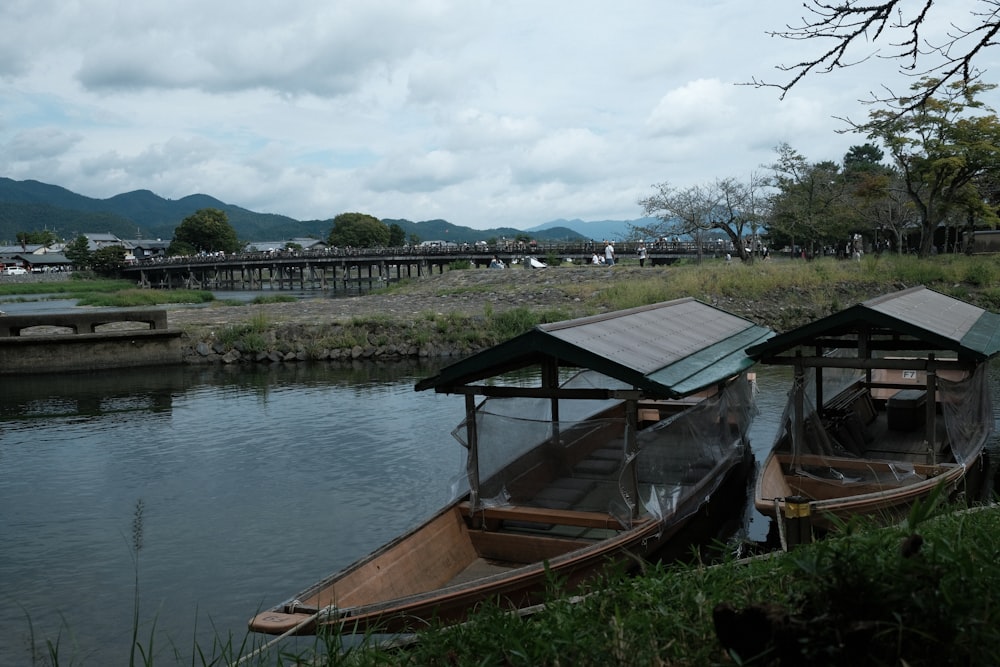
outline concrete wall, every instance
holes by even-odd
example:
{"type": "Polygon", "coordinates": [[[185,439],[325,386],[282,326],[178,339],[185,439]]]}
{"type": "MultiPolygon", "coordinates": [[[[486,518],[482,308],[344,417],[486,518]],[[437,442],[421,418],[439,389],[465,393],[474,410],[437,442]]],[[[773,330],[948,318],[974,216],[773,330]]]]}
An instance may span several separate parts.
{"type": "Polygon", "coordinates": [[[0,338],[0,375],[91,371],[107,369],[178,364],[182,362],[181,330],[129,330],[118,332],[66,335],[40,335],[0,338]]]}

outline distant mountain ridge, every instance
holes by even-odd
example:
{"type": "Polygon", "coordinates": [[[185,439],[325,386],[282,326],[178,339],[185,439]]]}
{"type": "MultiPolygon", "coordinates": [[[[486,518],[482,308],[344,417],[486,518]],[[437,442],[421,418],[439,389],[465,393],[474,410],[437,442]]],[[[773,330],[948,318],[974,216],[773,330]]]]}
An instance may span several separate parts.
{"type": "MultiPolygon", "coordinates": [[[[29,180],[21,181],[0,177],[0,245],[13,244],[18,232],[47,229],[68,240],[84,233],[111,233],[121,238],[171,239],[176,228],[184,218],[203,208],[214,208],[224,211],[240,238],[247,241],[276,241],[297,238],[326,238],[332,226],[332,219],[302,221],[283,215],[260,213],[226,203],[206,194],[194,194],[175,200],[166,199],[148,190],[138,190],[103,199],[97,199],[78,194],[60,186],[29,180]]],[[[398,223],[408,235],[414,234],[421,240],[438,240],[462,243],[527,234],[538,240],[622,239],[627,235],[630,221],[608,221],[556,220],[525,230],[507,227],[481,230],[456,225],[440,219],[417,222],[401,219],[383,219],[386,224],[398,223]]]]}
{"type": "Polygon", "coordinates": [[[650,226],[661,221],[657,218],[647,217],[630,220],[610,220],[592,221],[556,219],[528,229],[527,232],[537,232],[558,227],[570,229],[586,239],[598,241],[606,240],[619,241],[628,239],[632,233],[632,227],[650,226]]]}

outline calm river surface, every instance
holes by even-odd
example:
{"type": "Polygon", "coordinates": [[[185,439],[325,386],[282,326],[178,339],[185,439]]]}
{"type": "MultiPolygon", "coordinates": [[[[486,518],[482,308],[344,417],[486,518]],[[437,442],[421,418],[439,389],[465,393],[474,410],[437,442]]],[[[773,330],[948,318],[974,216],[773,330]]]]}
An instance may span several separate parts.
{"type": "MultiPolygon", "coordinates": [[[[271,368],[179,368],[4,380],[0,404],[0,665],[30,664],[31,625],[36,646],[58,641],[61,664],[125,664],[128,660],[137,572],[143,645],[155,631],[157,663],[190,662],[194,640],[210,653],[212,639],[232,633],[237,644],[244,638],[246,620],[259,609],[283,601],[315,581],[357,559],[421,520],[450,500],[450,485],[461,476],[463,450],[449,434],[462,417],[462,398],[412,390],[414,383],[437,369],[402,363],[343,367],[300,365],[271,368]],[[141,502],[141,546],[136,560],[134,517],[141,502]]],[[[790,376],[784,369],[757,368],[761,411],[750,434],[758,462],[769,448],[790,376]]],[[[745,537],[763,541],[769,524],[750,508],[744,517],[745,537]]]]}

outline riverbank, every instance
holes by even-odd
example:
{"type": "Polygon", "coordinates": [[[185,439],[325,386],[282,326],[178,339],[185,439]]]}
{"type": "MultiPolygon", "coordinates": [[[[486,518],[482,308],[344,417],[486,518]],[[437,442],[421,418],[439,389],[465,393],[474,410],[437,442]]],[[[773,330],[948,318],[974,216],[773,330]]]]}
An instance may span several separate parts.
{"type": "Polygon", "coordinates": [[[922,283],[990,309],[996,297],[983,279],[966,280],[967,275],[979,276],[990,259],[959,257],[915,265],[910,258],[843,263],[832,259],[813,262],[772,261],[743,266],[718,262],[674,267],[553,267],[546,269],[456,270],[403,282],[381,291],[353,297],[319,296],[292,302],[234,305],[218,302],[199,307],[171,308],[169,324],[183,330],[186,363],[269,363],[317,360],[388,359],[423,357],[461,357],[499,343],[540,323],[596,314],[666,300],[691,296],[778,331],[790,329],[877,295],[922,283]]]}

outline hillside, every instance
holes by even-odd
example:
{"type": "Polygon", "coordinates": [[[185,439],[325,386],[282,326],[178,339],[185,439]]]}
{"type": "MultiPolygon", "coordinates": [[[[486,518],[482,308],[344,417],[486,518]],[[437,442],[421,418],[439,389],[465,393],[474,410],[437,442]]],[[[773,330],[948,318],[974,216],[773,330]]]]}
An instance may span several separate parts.
{"type": "MultiPolygon", "coordinates": [[[[18,181],[0,177],[0,245],[13,244],[18,232],[48,229],[68,240],[82,233],[106,232],[128,239],[172,238],[174,230],[184,218],[203,208],[214,208],[224,211],[240,238],[247,241],[275,241],[293,238],[325,238],[331,229],[333,219],[301,221],[287,216],[255,212],[203,194],[190,195],[177,200],[166,199],[148,190],[138,190],[103,199],[89,198],[58,186],[32,180],[18,181]]],[[[480,230],[455,225],[443,220],[416,221],[386,219],[387,224],[398,223],[408,235],[414,234],[421,240],[441,240],[459,243],[505,237],[512,238],[525,231],[512,228],[480,230]]],[[[566,227],[552,225],[531,235],[538,240],[570,240],[586,238],[566,227]]]]}

